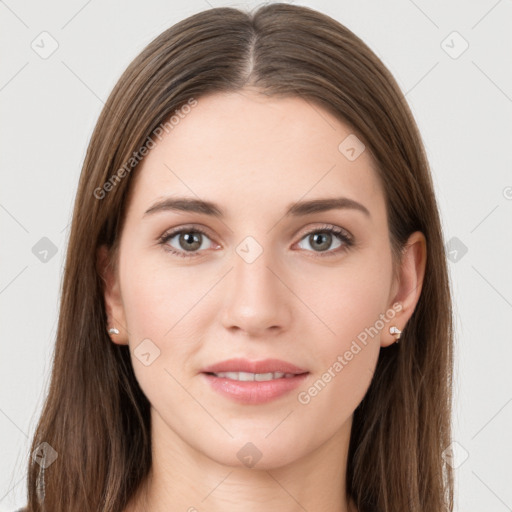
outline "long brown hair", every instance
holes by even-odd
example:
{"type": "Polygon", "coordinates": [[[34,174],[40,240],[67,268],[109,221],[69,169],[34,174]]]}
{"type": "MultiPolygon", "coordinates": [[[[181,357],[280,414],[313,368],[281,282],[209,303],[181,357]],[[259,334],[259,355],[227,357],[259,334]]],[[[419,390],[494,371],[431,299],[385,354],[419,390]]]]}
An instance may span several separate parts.
{"type": "MultiPolygon", "coordinates": [[[[102,243],[110,248],[111,264],[115,266],[129,192],[138,165],[131,160],[155,130],[193,99],[215,92],[235,91],[249,85],[270,96],[299,97],[327,109],[352,128],[370,151],[385,192],[391,245],[395,264],[399,263],[400,252],[412,231],[423,231],[427,241],[427,258],[423,288],[415,310],[403,332],[401,343],[381,350],[373,381],[354,415],[348,460],[346,488],[361,512],[442,512],[453,509],[453,474],[441,455],[451,439],[452,324],[450,291],[441,226],[428,164],[418,129],[404,97],[390,72],[362,40],[334,19],[308,8],[284,4],[268,4],[251,13],[232,8],[215,8],[194,15],[169,28],[147,46],[122,75],[104,106],[89,144],[78,187],[63,279],[58,327],[49,392],[34,436],[31,454],[49,447],[59,455],[56,461],[47,465],[31,455],[28,469],[28,512],[121,512],[147,476],[151,465],[150,407],[134,376],[128,347],[112,343],[108,335],[102,282],[97,263],[97,249],[102,243]]],[[[55,453],[47,450],[48,462],[55,453]]]]}

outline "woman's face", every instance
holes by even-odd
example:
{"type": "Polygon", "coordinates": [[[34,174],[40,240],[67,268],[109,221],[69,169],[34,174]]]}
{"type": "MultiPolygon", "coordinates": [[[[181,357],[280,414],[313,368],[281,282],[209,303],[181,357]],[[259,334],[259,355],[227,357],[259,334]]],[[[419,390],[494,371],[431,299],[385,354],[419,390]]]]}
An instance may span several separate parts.
{"type": "Polygon", "coordinates": [[[277,99],[246,91],[201,97],[150,150],[140,165],[120,242],[118,274],[105,296],[111,324],[122,330],[115,342],[129,344],[136,378],[152,406],[152,419],[155,436],[224,464],[268,468],[284,465],[314,452],[335,436],[349,436],[352,415],[370,384],[381,346],[392,344],[391,325],[402,328],[411,311],[401,310],[399,282],[394,282],[385,201],[370,155],[347,127],[322,108],[300,98],[277,99]],[[217,364],[216,375],[207,375],[206,368],[217,364]],[[246,365],[236,361],[230,366],[221,362],[242,358],[246,365]],[[293,366],[264,362],[272,358],[293,366]]]}

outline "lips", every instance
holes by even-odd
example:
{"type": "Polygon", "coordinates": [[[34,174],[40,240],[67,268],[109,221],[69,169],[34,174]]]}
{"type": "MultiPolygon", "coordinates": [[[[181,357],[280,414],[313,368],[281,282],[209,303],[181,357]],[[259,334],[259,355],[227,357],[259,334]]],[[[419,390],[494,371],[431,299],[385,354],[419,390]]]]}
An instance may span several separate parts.
{"type": "Polygon", "coordinates": [[[259,361],[251,361],[241,358],[234,358],[211,365],[203,369],[202,372],[212,374],[233,372],[231,373],[241,372],[253,374],[266,374],[280,372],[278,373],[300,375],[298,374],[308,373],[308,371],[290,363],[282,360],[274,359],[267,359],[259,361]]]}

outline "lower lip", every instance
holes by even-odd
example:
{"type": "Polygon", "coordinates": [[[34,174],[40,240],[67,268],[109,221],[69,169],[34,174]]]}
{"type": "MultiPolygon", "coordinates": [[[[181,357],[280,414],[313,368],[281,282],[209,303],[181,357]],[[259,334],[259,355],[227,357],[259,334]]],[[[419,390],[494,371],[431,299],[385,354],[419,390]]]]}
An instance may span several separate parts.
{"type": "Polygon", "coordinates": [[[226,378],[220,378],[210,374],[202,374],[215,391],[238,402],[246,404],[261,404],[269,402],[291,391],[299,386],[309,374],[307,373],[301,374],[288,378],[273,379],[269,381],[239,381],[226,378]]]}

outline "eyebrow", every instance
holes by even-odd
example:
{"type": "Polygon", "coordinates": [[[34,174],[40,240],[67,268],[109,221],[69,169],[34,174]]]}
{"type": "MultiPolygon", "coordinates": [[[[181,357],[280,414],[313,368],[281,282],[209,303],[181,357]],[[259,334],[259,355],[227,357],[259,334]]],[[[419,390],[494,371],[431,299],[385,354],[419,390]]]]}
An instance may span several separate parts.
{"type": "MultiPolygon", "coordinates": [[[[292,216],[296,217],[321,212],[328,211],[334,209],[350,209],[362,212],[366,217],[371,217],[369,210],[362,204],[349,198],[344,197],[324,198],[305,201],[299,201],[288,206],[284,216],[292,216]]],[[[158,212],[169,211],[174,211],[193,212],[212,216],[218,218],[223,218],[225,215],[223,210],[213,202],[185,197],[168,197],[156,203],[152,206],[144,213],[144,217],[158,212]]]]}

